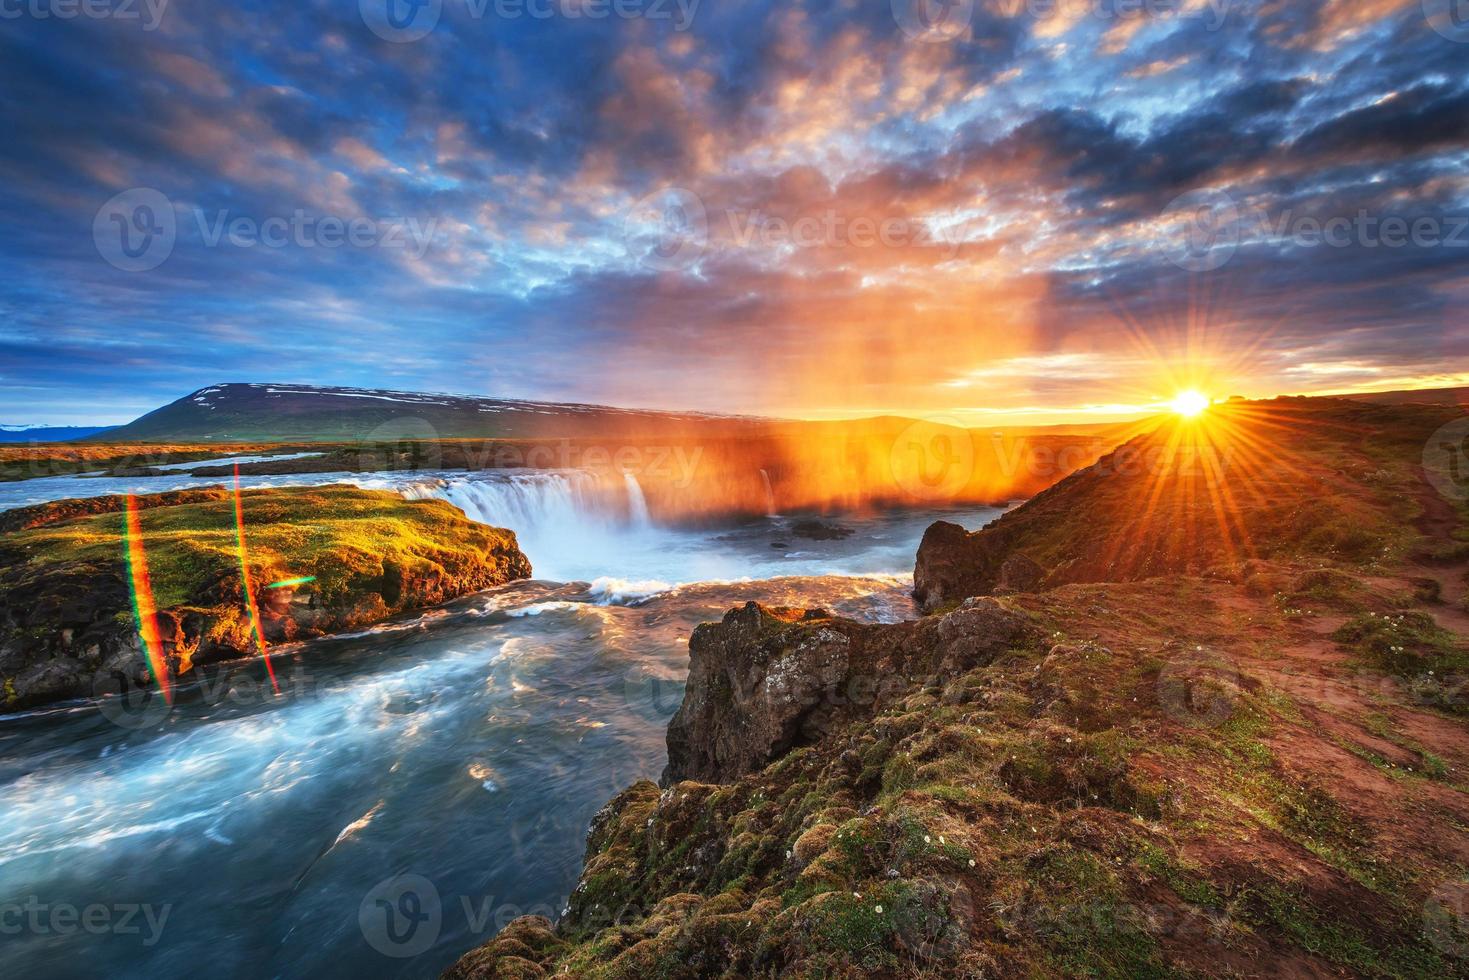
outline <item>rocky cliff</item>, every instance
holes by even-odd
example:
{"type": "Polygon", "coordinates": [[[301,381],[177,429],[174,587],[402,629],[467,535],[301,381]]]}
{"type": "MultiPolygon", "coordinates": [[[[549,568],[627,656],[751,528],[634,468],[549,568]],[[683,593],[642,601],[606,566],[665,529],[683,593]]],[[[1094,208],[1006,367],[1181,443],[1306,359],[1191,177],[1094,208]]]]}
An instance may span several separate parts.
{"type": "MultiPolygon", "coordinates": [[[[344,487],[247,491],[242,497],[248,559],[261,632],[267,644],[301,640],[370,624],[405,611],[427,607],[530,575],[530,565],[510,532],[472,523],[445,502],[405,500],[396,494],[344,487]],[[285,579],[299,584],[265,588],[285,579]]],[[[15,709],[152,682],[142,647],[123,541],[123,497],[102,497],[43,505],[0,514],[0,674],[5,708],[15,709]]],[[[232,495],[220,487],[136,497],[163,658],[171,676],[184,679],[196,666],[259,654],[240,569],[232,495]]]]}
{"type": "Polygon", "coordinates": [[[1463,606],[1468,559],[1463,508],[1435,496],[1420,467],[1424,441],[1443,419],[1430,410],[1403,409],[1368,418],[1336,404],[1287,405],[1302,429],[1267,442],[1260,428],[1226,480],[1166,465],[1135,501],[1100,471],[1083,474],[975,537],[940,526],[924,541],[939,614],[890,627],[853,623],[816,611],[744,607],[693,634],[687,695],[669,730],[669,763],[661,787],[645,781],[628,788],[598,813],[589,832],[584,873],[559,922],[522,918],[451,967],[446,977],[604,977],[1469,976],[1469,923],[1464,914],[1469,818],[1469,616],[1463,606]]]}
{"type": "Polygon", "coordinates": [[[703,625],[691,636],[688,693],[668,729],[669,763],[662,780],[666,786],[688,779],[719,783],[757,770],[799,746],[814,744],[829,732],[879,711],[919,680],[950,678],[982,664],[1023,639],[1028,626],[994,600],[977,600],[948,615],[894,628],[866,626],[815,611],[765,608],[753,602],[726,615],[721,623],[703,625]]]}

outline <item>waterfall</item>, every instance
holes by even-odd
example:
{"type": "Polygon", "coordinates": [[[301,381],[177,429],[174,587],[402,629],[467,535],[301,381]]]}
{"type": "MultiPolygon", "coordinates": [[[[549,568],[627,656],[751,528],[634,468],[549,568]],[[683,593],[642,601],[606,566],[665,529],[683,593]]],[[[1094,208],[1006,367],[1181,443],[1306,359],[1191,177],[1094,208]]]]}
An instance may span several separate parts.
{"type": "Polygon", "coordinates": [[[448,500],[475,521],[528,534],[537,529],[586,525],[589,521],[605,525],[607,516],[600,504],[594,479],[590,475],[577,473],[503,474],[492,478],[451,478],[424,487],[423,495],[448,500]]]}
{"type": "Polygon", "coordinates": [[[765,495],[766,511],[766,515],[771,517],[778,516],[775,504],[775,498],[771,479],[766,469],[761,468],[759,472],[763,482],[765,495]]]}
{"type": "Polygon", "coordinates": [[[645,496],[639,482],[634,474],[625,470],[624,475],[627,491],[631,524],[636,528],[646,528],[652,525],[645,496]]]}
{"type": "Polygon", "coordinates": [[[618,567],[618,556],[633,548],[646,547],[657,532],[651,522],[644,493],[634,474],[624,473],[625,496],[587,471],[503,471],[416,482],[399,488],[409,499],[445,499],[474,521],[515,531],[520,547],[531,561],[536,578],[560,581],[588,581],[618,567]]]}

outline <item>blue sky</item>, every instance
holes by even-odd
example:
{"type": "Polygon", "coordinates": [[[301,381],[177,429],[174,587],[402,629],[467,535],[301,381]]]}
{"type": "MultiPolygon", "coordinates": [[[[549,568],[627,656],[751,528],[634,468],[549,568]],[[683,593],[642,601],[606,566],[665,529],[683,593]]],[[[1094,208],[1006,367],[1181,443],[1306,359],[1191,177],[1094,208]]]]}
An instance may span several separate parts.
{"type": "Polygon", "coordinates": [[[1108,417],[1150,404],[1185,383],[1225,396],[1469,382],[1469,154],[1469,33],[1430,0],[1003,0],[807,2],[524,0],[299,0],[289,3],[95,0],[91,15],[56,0],[0,0],[0,214],[0,423],[122,422],[197,388],[224,381],[321,383],[786,415],[940,414],[972,422],[1108,417]]]}

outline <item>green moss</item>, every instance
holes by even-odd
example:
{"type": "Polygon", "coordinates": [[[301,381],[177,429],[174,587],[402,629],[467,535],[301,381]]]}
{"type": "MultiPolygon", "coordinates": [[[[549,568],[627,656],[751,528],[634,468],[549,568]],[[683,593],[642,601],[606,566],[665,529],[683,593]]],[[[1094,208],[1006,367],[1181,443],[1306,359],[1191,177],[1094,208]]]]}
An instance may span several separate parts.
{"type": "MultiPolygon", "coordinates": [[[[408,501],[396,493],[332,486],[244,492],[242,506],[252,573],[258,591],[276,579],[315,576],[309,588],[328,606],[372,585],[388,591],[404,574],[437,576],[478,567],[488,552],[508,552],[515,544],[511,533],[468,521],[459,511],[442,501],[408,501]]],[[[148,509],[139,515],[151,581],[159,609],[196,604],[221,580],[237,579],[239,561],[232,499],[148,509]]],[[[123,560],[124,515],[113,512],[11,534],[7,542],[31,551],[33,563],[123,560]]]]}
{"type": "Polygon", "coordinates": [[[896,957],[891,947],[894,935],[899,927],[901,910],[913,902],[913,889],[907,882],[895,881],[877,885],[867,892],[845,892],[829,893],[812,899],[801,909],[800,916],[811,935],[824,951],[837,952],[870,968],[895,965],[896,957]]]}
{"type": "Polygon", "coordinates": [[[1332,634],[1333,639],[1356,650],[1374,665],[1401,675],[1411,675],[1430,670],[1440,671],[1469,670],[1469,653],[1459,646],[1453,634],[1440,627],[1430,615],[1418,611],[1378,616],[1368,613],[1354,617],[1332,634]]]}
{"type": "Polygon", "coordinates": [[[1437,952],[1426,946],[1391,946],[1387,948],[1334,917],[1322,915],[1302,896],[1277,885],[1261,886],[1256,892],[1259,924],[1274,925],[1304,950],[1368,975],[1401,978],[1439,978],[1452,975],[1452,970],[1437,952]]]}
{"type": "Polygon", "coordinates": [[[1136,856],[1137,862],[1155,876],[1163,881],[1183,900],[1197,906],[1213,909],[1222,908],[1224,904],[1215,886],[1195,870],[1185,866],[1155,844],[1145,844],[1136,856]]]}
{"type": "Polygon", "coordinates": [[[1469,651],[1454,634],[1438,626],[1435,620],[1425,613],[1410,611],[1380,616],[1369,613],[1352,618],[1332,635],[1333,639],[1356,651],[1366,665],[1409,679],[1411,692],[1416,702],[1460,713],[1469,712],[1469,701],[1464,692],[1465,677],[1469,674],[1469,651]]]}

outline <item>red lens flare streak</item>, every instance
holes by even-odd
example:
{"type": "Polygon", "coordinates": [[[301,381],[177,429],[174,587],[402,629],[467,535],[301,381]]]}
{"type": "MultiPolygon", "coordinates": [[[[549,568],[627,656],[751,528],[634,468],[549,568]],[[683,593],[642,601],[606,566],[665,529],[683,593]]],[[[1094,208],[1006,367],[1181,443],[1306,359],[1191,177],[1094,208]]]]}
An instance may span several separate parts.
{"type": "Polygon", "coordinates": [[[273,691],[279,696],[280,691],[261,627],[257,605],[254,597],[247,556],[247,547],[240,484],[239,464],[234,465],[234,510],[237,546],[245,604],[250,618],[251,628],[269,676],[273,691]]]}
{"type": "Polygon", "coordinates": [[[156,603],[150,579],[138,505],[134,495],[128,493],[126,500],[124,539],[133,609],[149,670],[168,704],[173,704],[171,680],[163,657],[162,642],[157,620],[156,603]]]}

